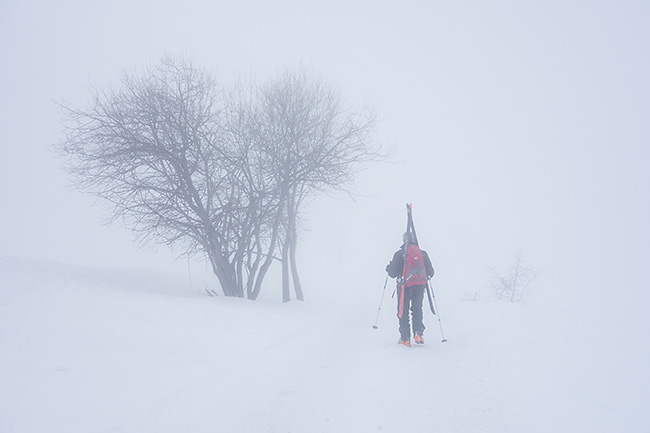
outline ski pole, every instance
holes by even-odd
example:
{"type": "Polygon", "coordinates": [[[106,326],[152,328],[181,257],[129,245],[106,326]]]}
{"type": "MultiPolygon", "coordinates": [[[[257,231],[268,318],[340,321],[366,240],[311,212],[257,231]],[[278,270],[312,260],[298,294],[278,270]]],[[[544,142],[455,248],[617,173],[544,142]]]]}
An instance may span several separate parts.
{"type": "Polygon", "coordinates": [[[377,325],[382,305],[386,287],[387,286],[388,276],[389,278],[388,274],[387,274],[384,286],[381,297],[378,311],[375,323],[372,327],[373,329],[377,329],[378,327],[377,325]]]}
{"type": "Polygon", "coordinates": [[[436,310],[438,314],[437,315],[440,328],[442,337],[442,343],[447,342],[447,339],[445,338],[443,329],[440,316],[440,312],[437,306],[435,299],[435,293],[434,295],[433,289],[430,282],[430,277],[429,279],[429,287],[431,291],[431,298],[433,301],[436,310]]]}

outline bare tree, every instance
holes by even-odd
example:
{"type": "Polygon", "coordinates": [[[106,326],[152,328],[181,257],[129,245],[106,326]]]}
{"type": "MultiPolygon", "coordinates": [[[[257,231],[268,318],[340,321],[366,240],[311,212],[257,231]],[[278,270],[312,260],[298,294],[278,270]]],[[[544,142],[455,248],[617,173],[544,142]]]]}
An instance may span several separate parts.
{"type": "Polygon", "coordinates": [[[237,145],[228,141],[223,95],[209,76],[187,62],[179,62],[168,58],[142,76],[124,76],[121,89],[104,92],[94,91],[89,109],[74,109],[63,107],[68,119],[67,135],[60,148],[80,189],[97,195],[113,204],[112,220],[122,218],[142,240],[152,240],[170,245],[182,243],[187,254],[203,253],[207,257],[225,295],[244,297],[244,278],[242,268],[247,265],[250,278],[255,279],[255,263],[246,260],[251,245],[259,247],[264,234],[263,221],[257,220],[258,190],[246,187],[246,178],[241,174],[240,163],[242,152],[237,145]]]}
{"type": "Polygon", "coordinates": [[[369,144],[368,136],[375,119],[366,113],[355,115],[343,110],[335,92],[304,74],[287,73],[266,86],[240,85],[230,92],[220,89],[211,77],[188,62],[167,58],[141,76],[125,75],[119,89],[102,92],[93,90],[91,104],[85,110],[62,107],[68,119],[67,135],[60,147],[79,189],[99,196],[113,204],[112,219],[121,219],[144,241],[181,245],[186,255],[203,254],[208,259],[225,295],[257,299],[268,270],[279,251],[283,267],[283,300],[289,300],[289,266],[298,300],[303,298],[296,263],[296,244],[300,207],[306,198],[328,189],[345,189],[345,183],[353,177],[355,164],[376,158],[377,153],[369,144]]]}
{"type": "Polygon", "coordinates": [[[341,190],[346,192],[359,164],[377,159],[382,156],[369,136],[375,126],[375,112],[367,109],[357,113],[345,109],[337,92],[320,80],[301,71],[296,73],[286,72],[270,82],[261,89],[261,119],[263,119],[262,147],[268,152],[278,187],[283,193],[280,212],[284,212],[282,246],[282,273],[283,301],[290,301],[289,274],[298,300],[304,300],[297,267],[296,256],[300,209],[305,200],[328,190],[341,190]]]}
{"type": "Polygon", "coordinates": [[[491,286],[493,287],[495,297],[499,299],[506,299],[512,302],[521,302],[525,300],[530,293],[532,288],[532,282],[536,279],[538,274],[535,268],[524,266],[523,261],[523,254],[520,250],[516,256],[508,271],[505,275],[500,274],[492,269],[494,275],[491,286]]]}

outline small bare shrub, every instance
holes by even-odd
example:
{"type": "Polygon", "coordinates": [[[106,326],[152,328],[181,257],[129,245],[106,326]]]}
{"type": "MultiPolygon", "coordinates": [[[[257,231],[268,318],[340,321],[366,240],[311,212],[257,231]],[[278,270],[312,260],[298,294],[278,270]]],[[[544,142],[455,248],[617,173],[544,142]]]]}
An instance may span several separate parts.
{"type": "Polygon", "coordinates": [[[491,281],[491,287],[494,291],[494,294],[497,299],[506,299],[512,302],[523,302],[530,293],[533,287],[532,284],[538,275],[538,271],[534,268],[523,265],[523,253],[519,252],[505,274],[501,274],[492,269],[494,275],[491,281]]]}

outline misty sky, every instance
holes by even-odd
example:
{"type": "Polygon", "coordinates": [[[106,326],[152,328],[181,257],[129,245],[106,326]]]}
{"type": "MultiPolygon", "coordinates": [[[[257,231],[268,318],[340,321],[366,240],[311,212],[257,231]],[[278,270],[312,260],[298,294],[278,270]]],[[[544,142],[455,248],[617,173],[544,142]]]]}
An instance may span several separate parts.
{"type": "Polygon", "coordinates": [[[306,209],[300,252],[305,282],[331,278],[357,268],[349,284],[383,284],[383,268],[398,245],[405,226],[405,202],[413,202],[418,237],[438,268],[438,285],[459,294],[481,289],[489,277],[489,267],[505,268],[520,249],[530,264],[545,271],[539,285],[565,291],[648,300],[649,200],[650,3],[642,1],[494,1],[232,1],[113,1],[109,2],[2,0],[0,4],[0,119],[0,254],[50,259],[76,264],[185,269],[167,248],[135,250],[130,233],[118,225],[102,226],[103,208],[71,188],[60,158],[49,148],[61,139],[61,117],[55,102],[83,106],[88,100],[88,88],[118,85],[122,73],[136,71],[157,62],[164,54],[190,57],[226,84],[242,75],[264,80],[287,68],[303,67],[327,78],[353,108],[367,102],[376,107],[380,121],[376,137],[395,153],[390,163],[373,165],[358,175],[355,202],[345,197],[323,197],[306,209]],[[365,256],[351,265],[349,257],[365,256]]]}

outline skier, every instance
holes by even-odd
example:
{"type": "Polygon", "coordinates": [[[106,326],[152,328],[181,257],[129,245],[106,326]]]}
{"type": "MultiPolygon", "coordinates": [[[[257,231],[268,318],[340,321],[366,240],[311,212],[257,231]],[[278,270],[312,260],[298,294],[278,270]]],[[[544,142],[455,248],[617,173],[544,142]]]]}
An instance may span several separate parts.
{"type": "Polygon", "coordinates": [[[391,278],[397,278],[397,290],[398,298],[397,315],[399,322],[400,339],[398,343],[410,347],[411,328],[409,321],[409,307],[412,316],[414,340],[416,344],[424,344],[423,334],[425,329],[423,321],[423,301],[427,278],[431,278],[434,274],[434,269],[427,253],[418,247],[414,233],[410,230],[403,234],[403,243],[400,250],[396,251],[391,261],[386,267],[386,271],[391,278]]]}

